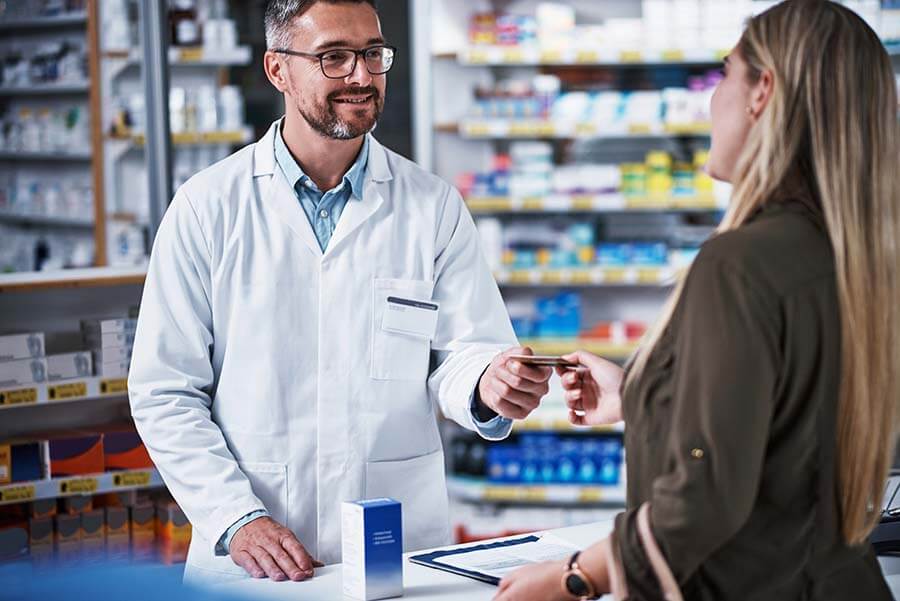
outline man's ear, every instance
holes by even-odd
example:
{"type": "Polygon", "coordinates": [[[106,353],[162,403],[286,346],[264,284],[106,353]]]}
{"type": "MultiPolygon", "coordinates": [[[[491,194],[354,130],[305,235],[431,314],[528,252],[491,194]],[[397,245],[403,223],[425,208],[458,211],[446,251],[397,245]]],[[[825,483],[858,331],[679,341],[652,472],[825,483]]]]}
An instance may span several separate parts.
{"type": "Polygon", "coordinates": [[[278,55],[271,51],[267,50],[264,55],[264,70],[267,77],[271,84],[281,93],[287,93],[289,88],[285,66],[278,55]]]}

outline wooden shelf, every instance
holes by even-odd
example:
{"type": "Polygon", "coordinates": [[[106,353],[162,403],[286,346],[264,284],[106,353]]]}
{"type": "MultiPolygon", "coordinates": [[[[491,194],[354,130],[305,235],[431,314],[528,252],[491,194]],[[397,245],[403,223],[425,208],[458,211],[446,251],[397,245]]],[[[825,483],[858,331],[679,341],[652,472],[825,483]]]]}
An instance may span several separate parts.
{"type": "Polygon", "coordinates": [[[17,292],[40,290],[81,288],[111,286],[142,285],[146,275],[146,269],[142,267],[129,267],[125,268],[107,267],[64,270],[50,272],[22,273],[0,275],[0,293],[17,292]]]}

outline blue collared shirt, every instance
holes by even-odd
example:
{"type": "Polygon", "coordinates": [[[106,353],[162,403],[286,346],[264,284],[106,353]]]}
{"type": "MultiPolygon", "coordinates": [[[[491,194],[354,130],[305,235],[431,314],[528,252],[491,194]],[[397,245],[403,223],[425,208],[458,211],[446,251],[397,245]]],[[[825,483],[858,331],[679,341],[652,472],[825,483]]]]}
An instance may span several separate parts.
{"type": "Polygon", "coordinates": [[[288,150],[279,126],[278,133],[274,138],[276,162],[294,191],[313,229],[322,251],[326,249],[333,233],[348,201],[352,199],[362,200],[368,160],[369,143],[368,136],[364,137],[363,145],[355,161],[336,187],[326,192],[322,192],[303,170],[288,150]]]}

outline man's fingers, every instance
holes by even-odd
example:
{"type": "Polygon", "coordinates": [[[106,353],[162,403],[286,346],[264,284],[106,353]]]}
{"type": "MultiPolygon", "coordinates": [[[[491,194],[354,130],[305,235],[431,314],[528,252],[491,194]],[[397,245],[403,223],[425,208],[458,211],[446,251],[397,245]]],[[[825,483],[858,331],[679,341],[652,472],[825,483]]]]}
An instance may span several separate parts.
{"type": "Polygon", "coordinates": [[[577,413],[573,410],[569,410],[569,420],[571,424],[580,426],[587,425],[586,421],[585,416],[577,413]]]}
{"type": "Polygon", "coordinates": [[[277,541],[266,547],[267,550],[275,561],[279,568],[286,576],[292,580],[298,580],[305,579],[307,572],[299,567],[287,550],[277,541]]]}
{"type": "Polygon", "coordinates": [[[285,536],[281,542],[282,547],[288,552],[296,565],[305,577],[311,576],[314,567],[312,559],[301,543],[293,536],[285,536]]]}
{"type": "Polygon", "coordinates": [[[552,372],[551,368],[547,367],[530,366],[516,360],[512,359],[505,362],[505,367],[509,372],[523,379],[536,383],[542,383],[548,380],[552,372]]]}
{"type": "Polygon", "coordinates": [[[491,386],[492,390],[497,394],[500,399],[531,410],[535,409],[539,405],[540,399],[536,395],[516,390],[511,386],[501,380],[495,380],[491,386]]]}
{"type": "Polygon", "coordinates": [[[260,546],[251,547],[250,553],[269,578],[278,581],[286,580],[286,576],[270,553],[264,548],[260,546]]]}
{"type": "Polygon", "coordinates": [[[325,564],[317,560],[313,559],[312,561],[314,569],[315,568],[321,568],[325,567],[325,564]]]}
{"type": "Polygon", "coordinates": [[[496,370],[497,377],[508,385],[513,389],[521,392],[532,393],[538,393],[546,387],[546,383],[543,381],[538,382],[524,378],[501,367],[496,370]]]}
{"type": "Polygon", "coordinates": [[[232,555],[232,560],[246,571],[252,578],[262,578],[267,575],[265,572],[251,554],[246,551],[240,551],[232,555]]]}
{"type": "Polygon", "coordinates": [[[504,417],[512,419],[523,419],[531,413],[531,410],[522,407],[500,398],[497,403],[497,412],[504,417]]]}

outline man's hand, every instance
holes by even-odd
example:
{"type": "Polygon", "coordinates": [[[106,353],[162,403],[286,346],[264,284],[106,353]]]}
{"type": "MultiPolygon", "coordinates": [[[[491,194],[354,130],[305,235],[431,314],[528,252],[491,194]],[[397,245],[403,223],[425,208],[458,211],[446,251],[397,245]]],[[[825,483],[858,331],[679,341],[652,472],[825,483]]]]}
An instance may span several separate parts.
{"type": "Polygon", "coordinates": [[[268,517],[261,517],[250,522],[240,528],[230,542],[229,553],[233,561],[254,578],[267,577],[276,581],[282,581],[288,578],[294,581],[305,580],[313,576],[313,568],[324,565],[312,559],[303,546],[291,531],[268,517]]]}
{"type": "Polygon", "coordinates": [[[539,406],[541,400],[549,391],[549,380],[552,374],[552,369],[548,367],[527,366],[518,361],[509,358],[510,355],[533,355],[532,350],[527,347],[521,348],[517,347],[508,350],[496,357],[482,376],[478,387],[479,399],[478,413],[480,417],[490,418],[497,414],[510,419],[524,419],[539,406]]]}

